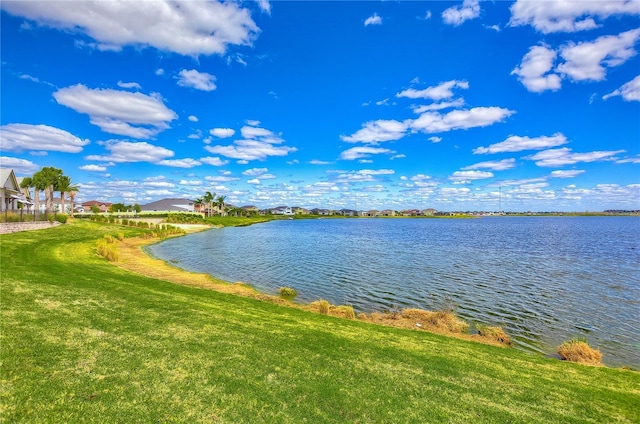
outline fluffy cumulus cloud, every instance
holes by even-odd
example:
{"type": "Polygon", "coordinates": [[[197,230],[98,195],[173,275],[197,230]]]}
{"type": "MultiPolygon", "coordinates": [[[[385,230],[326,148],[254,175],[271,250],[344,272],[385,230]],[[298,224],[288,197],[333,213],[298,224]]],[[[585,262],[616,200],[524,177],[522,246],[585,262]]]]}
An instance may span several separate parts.
{"type": "Polygon", "coordinates": [[[53,94],[57,102],[78,112],[89,115],[91,123],[101,128],[104,132],[128,136],[134,138],[146,138],[151,137],[168,128],[168,123],[177,118],[176,113],[166,107],[159,95],[147,95],[137,92],[135,93],[110,89],[90,89],[81,84],[60,89],[53,94]]]}
{"type": "Polygon", "coordinates": [[[40,167],[32,162],[24,159],[17,158],[4,156],[0,156],[0,167],[13,169],[17,175],[24,174],[32,174],[35,172],[37,172],[40,167]]]}
{"type": "MultiPolygon", "coordinates": [[[[40,25],[80,33],[95,40],[94,46],[103,50],[119,50],[124,46],[147,46],[188,56],[224,54],[230,45],[251,45],[259,31],[248,10],[234,2],[200,1],[177,2],[169,0],[141,1],[96,1],[77,2],[43,2],[35,1],[13,2],[2,2],[2,9],[11,14],[24,17],[40,25]]],[[[269,2],[262,0],[259,5],[264,9],[269,2]]]]}
{"type": "Polygon", "coordinates": [[[146,142],[133,142],[117,140],[111,140],[106,142],[105,147],[111,153],[107,155],[90,155],[86,157],[87,160],[98,161],[122,163],[131,162],[146,162],[155,163],[174,156],[174,152],[162,147],[153,145],[146,142]]]}
{"type": "Polygon", "coordinates": [[[411,129],[427,133],[436,133],[454,130],[489,126],[495,123],[501,122],[516,112],[508,109],[497,107],[478,107],[466,110],[455,110],[445,114],[441,114],[436,112],[427,112],[423,114],[418,118],[410,123],[411,129]]]}
{"type": "Polygon", "coordinates": [[[490,161],[480,162],[463,168],[463,170],[488,169],[496,171],[505,170],[511,169],[515,167],[515,159],[511,158],[510,159],[506,159],[498,161],[490,161]]]}
{"type": "Polygon", "coordinates": [[[550,176],[554,178],[572,178],[582,174],[586,171],[582,170],[556,170],[551,172],[550,176]]]}
{"type": "Polygon", "coordinates": [[[472,180],[474,180],[491,178],[495,175],[491,172],[487,171],[469,170],[464,171],[457,171],[452,174],[448,179],[455,182],[469,182],[472,180]]]}
{"type": "Polygon", "coordinates": [[[574,153],[571,149],[564,147],[566,148],[551,149],[542,151],[525,158],[534,161],[537,166],[544,167],[553,167],[571,165],[581,162],[591,162],[607,160],[616,160],[615,155],[626,152],[624,150],[608,151],[597,151],[582,153],[574,153]]]}
{"type": "Polygon", "coordinates": [[[551,147],[555,147],[568,143],[567,138],[561,133],[556,133],[551,136],[543,136],[531,138],[527,136],[511,136],[501,142],[484,147],[479,147],[473,150],[473,154],[490,154],[506,152],[516,152],[528,150],[538,150],[547,149],[551,147]]]}
{"type": "Polygon", "coordinates": [[[620,66],[636,55],[635,45],[640,38],[640,29],[635,29],[616,35],[610,35],[602,36],[593,41],[576,43],[572,42],[562,46],[556,51],[547,45],[532,46],[519,65],[512,71],[529,91],[533,92],[554,91],[560,89],[562,78],[574,81],[601,81],[605,79],[608,68],[620,66]],[[554,65],[559,55],[561,63],[554,65]]]}
{"type": "Polygon", "coordinates": [[[156,164],[166,166],[181,168],[190,168],[201,165],[201,162],[191,158],[182,158],[184,159],[179,159],[163,160],[156,162],[156,164]]]}
{"type": "Polygon", "coordinates": [[[611,16],[620,15],[640,15],[640,3],[636,0],[577,1],[555,0],[540,1],[532,0],[518,0],[511,8],[510,26],[530,25],[542,33],[565,32],[574,32],[593,29],[599,26],[595,19],[605,19],[611,16]]]}
{"type": "Polygon", "coordinates": [[[561,88],[561,79],[559,75],[551,72],[556,58],[557,54],[554,50],[547,46],[543,45],[531,47],[528,53],[524,56],[520,65],[511,72],[512,75],[517,75],[522,84],[531,92],[541,92],[547,90],[557,90],[561,88]]]}
{"type": "Polygon", "coordinates": [[[602,36],[592,42],[570,43],[562,48],[560,53],[565,62],[557,66],[557,71],[575,81],[602,81],[606,75],[606,68],[618,66],[637,54],[634,47],[640,36],[640,29],[634,29],[615,36],[602,36]]]}
{"type": "Polygon", "coordinates": [[[603,99],[606,100],[612,97],[618,96],[622,97],[624,101],[640,101],[640,75],[620,87],[620,88],[610,93],[603,96],[603,99]]]}
{"type": "Polygon", "coordinates": [[[349,136],[341,136],[341,139],[346,142],[355,143],[359,142],[371,144],[375,144],[386,141],[397,140],[403,137],[408,127],[407,123],[394,120],[379,120],[375,121],[370,121],[364,124],[363,128],[359,130],[355,133],[349,136]]]}
{"type": "Polygon", "coordinates": [[[230,128],[214,128],[210,130],[210,134],[216,137],[221,138],[227,138],[232,136],[235,134],[235,130],[234,130],[230,128]]]}
{"type": "Polygon", "coordinates": [[[213,166],[223,166],[229,163],[229,161],[220,159],[219,157],[204,157],[199,159],[199,161],[205,164],[213,166]]]}
{"type": "Polygon", "coordinates": [[[375,25],[381,25],[382,23],[382,18],[378,15],[375,12],[373,15],[367,18],[364,22],[364,26],[375,25]]]}
{"type": "Polygon", "coordinates": [[[365,146],[361,146],[357,147],[351,148],[342,152],[339,159],[347,160],[351,160],[367,158],[373,155],[382,154],[393,154],[397,152],[389,149],[377,147],[365,146]]]}
{"type": "Polygon", "coordinates": [[[93,172],[104,172],[107,170],[107,166],[101,165],[90,164],[88,165],[84,165],[79,167],[79,169],[86,171],[93,172]]]}
{"type": "Polygon", "coordinates": [[[212,91],[217,88],[215,84],[216,77],[208,73],[196,71],[195,69],[189,70],[184,69],[179,72],[178,78],[178,85],[185,87],[195,88],[195,89],[203,91],[212,91]]]}
{"type": "Polygon", "coordinates": [[[79,138],[64,130],[45,125],[40,125],[22,124],[14,123],[0,126],[0,139],[2,146],[2,150],[19,152],[26,151],[55,151],[71,153],[77,153],[81,151],[85,145],[89,144],[89,140],[79,138]]]}
{"type": "Polygon", "coordinates": [[[269,130],[260,127],[247,125],[241,128],[241,134],[244,139],[237,140],[231,145],[221,146],[223,145],[205,146],[206,150],[212,153],[239,160],[245,163],[254,160],[259,160],[263,161],[272,156],[286,156],[290,153],[297,151],[296,147],[280,146],[284,141],[281,136],[269,130]]]}
{"type": "Polygon", "coordinates": [[[480,16],[480,9],[479,0],[464,0],[461,6],[453,6],[443,11],[442,16],[444,22],[451,25],[458,26],[468,20],[474,19],[480,16]]]}
{"type": "Polygon", "coordinates": [[[404,97],[414,99],[428,99],[436,101],[451,98],[453,95],[453,88],[469,89],[469,85],[467,81],[452,80],[441,83],[438,85],[419,90],[412,88],[404,90],[396,94],[396,97],[404,97]]]}

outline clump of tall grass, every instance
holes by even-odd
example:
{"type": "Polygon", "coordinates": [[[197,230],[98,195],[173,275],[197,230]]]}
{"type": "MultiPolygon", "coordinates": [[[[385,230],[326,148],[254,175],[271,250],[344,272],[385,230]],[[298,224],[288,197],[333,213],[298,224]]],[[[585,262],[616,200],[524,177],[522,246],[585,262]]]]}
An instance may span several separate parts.
{"type": "Polygon", "coordinates": [[[589,346],[586,340],[574,338],[572,340],[564,342],[558,348],[558,353],[563,360],[585,364],[594,365],[601,365],[602,355],[600,351],[589,346]]]}
{"type": "Polygon", "coordinates": [[[313,303],[317,303],[318,311],[322,314],[328,314],[330,309],[331,304],[326,300],[325,299],[321,299],[318,301],[313,303]]]}
{"type": "Polygon", "coordinates": [[[108,239],[106,234],[104,239],[99,239],[96,243],[96,250],[99,255],[105,258],[111,262],[117,262],[119,259],[119,254],[117,246],[114,239],[110,235],[108,239]]]}
{"type": "Polygon", "coordinates": [[[479,334],[482,336],[506,345],[511,346],[512,342],[509,335],[505,332],[503,328],[499,326],[489,326],[481,324],[476,323],[475,327],[479,334]]]}
{"type": "Polygon", "coordinates": [[[288,298],[292,298],[296,297],[298,293],[296,289],[289,287],[280,287],[279,290],[279,294],[281,297],[288,298]]]}
{"type": "Polygon", "coordinates": [[[352,305],[340,305],[335,308],[335,315],[343,317],[347,319],[355,319],[355,312],[352,305]]]}
{"type": "Polygon", "coordinates": [[[469,328],[469,324],[457,317],[456,313],[451,309],[445,309],[434,311],[429,311],[418,309],[409,308],[402,311],[402,317],[408,319],[415,320],[417,324],[428,325],[443,330],[454,333],[467,333],[469,328]]]}

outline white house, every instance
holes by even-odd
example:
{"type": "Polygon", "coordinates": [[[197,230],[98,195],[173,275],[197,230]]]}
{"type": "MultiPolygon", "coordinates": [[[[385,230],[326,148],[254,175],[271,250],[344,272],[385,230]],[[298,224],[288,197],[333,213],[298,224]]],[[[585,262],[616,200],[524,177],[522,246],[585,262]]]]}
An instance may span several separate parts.
{"type": "Polygon", "coordinates": [[[20,187],[20,180],[15,175],[13,169],[7,168],[0,168],[0,211],[13,210],[17,210],[20,205],[27,208],[32,205],[31,198],[29,191],[20,187]]]}

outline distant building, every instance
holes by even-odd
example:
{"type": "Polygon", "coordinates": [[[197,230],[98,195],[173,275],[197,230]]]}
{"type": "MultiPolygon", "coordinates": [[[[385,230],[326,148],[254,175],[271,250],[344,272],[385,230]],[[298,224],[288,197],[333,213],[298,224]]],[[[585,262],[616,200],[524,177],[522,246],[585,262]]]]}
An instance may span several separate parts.
{"type": "Polygon", "coordinates": [[[7,168],[0,168],[0,210],[4,211],[9,210],[17,210],[19,204],[29,206],[32,204],[27,196],[20,187],[19,181],[16,177],[13,169],[7,168]]]}
{"type": "Polygon", "coordinates": [[[108,212],[109,208],[112,204],[112,203],[107,202],[103,202],[95,200],[90,200],[92,201],[83,202],[81,205],[84,210],[88,212],[90,212],[92,207],[94,206],[98,207],[98,208],[101,213],[108,212]]]}
{"type": "Polygon", "coordinates": [[[141,212],[195,212],[195,208],[194,203],[192,200],[180,198],[166,198],[140,206],[141,212]]]}

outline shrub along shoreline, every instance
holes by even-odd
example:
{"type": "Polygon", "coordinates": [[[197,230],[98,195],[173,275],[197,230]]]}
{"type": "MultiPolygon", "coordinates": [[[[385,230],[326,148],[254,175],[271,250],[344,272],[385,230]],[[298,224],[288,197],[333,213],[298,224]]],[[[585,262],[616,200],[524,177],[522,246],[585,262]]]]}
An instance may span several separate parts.
{"type": "MultiPolygon", "coordinates": [[[[640,422],[640,373],[629,370],[583,366],[520,352],[429,333],[374,325],[354,319],[340,319],[253,298],[207,289],[194,277],[191,286],[166,282],[164,267],[160,277],[147,277],[113,265],[96,253],[96,241],[108,234],[126,244],[150,230],[141,228],[77,221],[51,229],[0,236],[1,285],[0,296],[0,412],[4,422],[281,422],[285,423],[318,422],[640,422]]],[[[219,282],[234,290],[251,288],[219,282]]],[[[125,259],[121,248],[119,263],[125,259]]]]}

